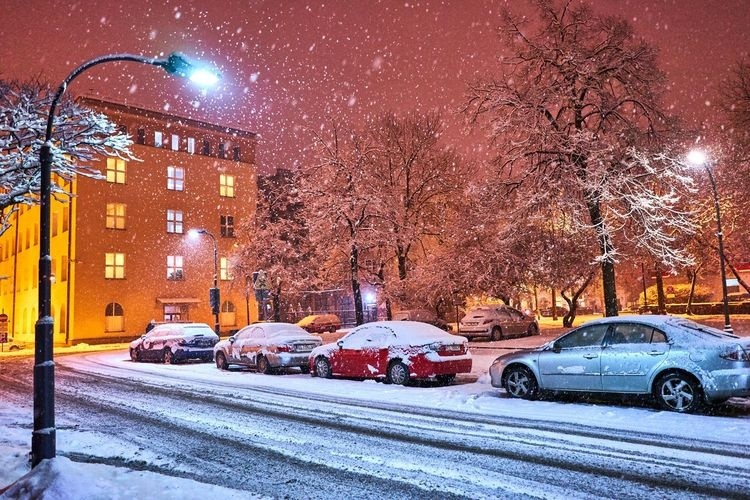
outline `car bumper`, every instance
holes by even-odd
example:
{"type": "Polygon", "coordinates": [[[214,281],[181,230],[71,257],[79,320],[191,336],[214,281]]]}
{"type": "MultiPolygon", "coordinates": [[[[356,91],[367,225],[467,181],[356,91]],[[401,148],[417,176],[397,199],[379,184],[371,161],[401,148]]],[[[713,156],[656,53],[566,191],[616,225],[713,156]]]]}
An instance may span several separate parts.
{"type": "Polygon", "coordinates": [[[722,400],[733,397],[746,397],[750,396],[750,368],[738,368],[734,369],[718,370],[711,372],[711,380],[703,384],[703,390],[707,400],[722,400]]]}
{"type": "Polygon", "coordinates": [[[410,375],[416,378],[429,378],[440,375],[452,375],[460,373],[467,373],[471,372],[472,364],[472,359],[470,354],[456,356],[437,356],[433,359],[417,360],[409,366],[410,375]]]}
{"type": "Polygon", "coordinates": [[[486,327],[472,326],[465,326],[461,325],[458,334],[468,338],[474,337],[485,336],[490,336],[490,328],[486,327]]]}
{"type": "Polygon", "coordinates": [[[309,360],[309,352],[304,353],[269,353],[265,355],[271,366],[276,368],[283,367],[299,367],[308,366],[309,360]]]}
{"type": "Polygon", "coordinates": [[[174,352],[174,359],[179,360],[202,359],[209,360],[213,359],[213,348],[209,348],[201,349],[195,348],[197,349],[179,349],[174,352]]]}

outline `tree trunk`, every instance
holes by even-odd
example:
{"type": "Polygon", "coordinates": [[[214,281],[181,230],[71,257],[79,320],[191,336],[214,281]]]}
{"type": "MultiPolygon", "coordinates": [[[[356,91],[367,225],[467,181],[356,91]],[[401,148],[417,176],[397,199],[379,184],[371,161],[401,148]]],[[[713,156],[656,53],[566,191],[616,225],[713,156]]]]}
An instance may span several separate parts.
{"type": "Polygon", "coordinates": [[[280,313],[280,303],[281,287],[282,286],[278,285],[275,290],[272,296],[273,317],[275,322],[281,322],[280,313]]]}
{"type": "Polygon", "coordinates": [[[407,275],[407,264],[406,266],[407,261],[405,253],[405,250],[402,245],[397,245],[397,256],[398,266],[399,280],[402,281],[406,279],[407,275]]]}
{"type": "Polygon", "coordinates": [[[659,267],[658,262],[655,266],[656,281],[657,295],[657,314],[666,314],[666,307],[662,274],[660,267],[659,267]]]}
{"type": "Polygon", "coordinates": [[[350,259],[350,263],[351,285],[353,294],[355,313],[355,324],[358,326],[364,323],[364,317],[361,290],[358,275],[358,248],[354,243],[351,248],[350,259]]]}
{"type": "Polygon", "coordinates": [[[696,268],[689,271],[691,285],[686,310],[686,315],[692,315],[692,310],[691,310],[697,278],[697,268],[696,268]]]}
{"type": "Polygon", "coordinates": [[[552,317],[553,321],[556,321],[557,319],[556,297],[555,289],[553,288],[551,289],[552,309],[552,317]]]}
{"type": "Polygon", "coordinates": [[[602,218],[600,204],[597,193],[586,191],[585,196],[586,202],[592,224],[596,232],[602,258],[601,265],[605,312],[605,316],[618,316],[618,303],[616,291],[615,271],[614,262],[610,256],[612,252],[613,248],[608,235],[604,227],[604,222],[602,218]]]}

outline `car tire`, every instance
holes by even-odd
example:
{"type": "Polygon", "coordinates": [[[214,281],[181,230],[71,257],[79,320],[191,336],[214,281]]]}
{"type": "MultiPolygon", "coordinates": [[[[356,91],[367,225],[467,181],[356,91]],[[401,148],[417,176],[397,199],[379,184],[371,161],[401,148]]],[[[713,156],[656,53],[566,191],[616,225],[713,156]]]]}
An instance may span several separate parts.
{"type": "Polygon", "coordinates": [[[496,326],[492,328],[490,335],[490,341],[497,341],[502,339],[502,331],[500,327],[496,326]]]}
{"type": "Polygon", "coordinates": [[[215,359],[216,367],[221,370],[227,370],[228,368],[228,364],[226,358],[226,357],[223,352],[217,352],[215,359]]]}
{"type": "Polygon", "coordinates": [[[657,381],[654,387],[654,395],[660,408],[669,411],[681,413],[693,413],[702,407],[703,394],[699,383],[691,376],[684,373],[677,372],[673,372],[660,377],[657,381]]]}
{"type": "Polygon", "coordinates": [[[164,364],[175,364],[175,360],[172,352],[171,349],[165,349],[163,353],[163,360],[164,364]]]}
{"type": "Polygon", "coordinates": [[[531,324],[527,330],[527,334],[528,336],[532,336],[539,335],[540,333],[539,329],[535,324],[531,324]]]}
{"type": "Polygon", "coordinates": [[[139,362],[140,360],[140,354],[137,349],[131,348],[130,351],[130,357],[131,361],[135,362],[139,362]]]}
{"type": "Polygon", "coordinates": [[[510,366],[504,376],[502,385],[506,392],[510,397],[530,400],[535,399],[538,395],[538,384],[532,372],[527,368],[523,366],[510,366]]]}
{"type": "Polygon", "coordinates": [[[272,373],[273,371],[266,357],[261,355],[257,359],[256,364],[258,372],[267,375],[272,373]]]}
{"type": "Polygon", "coordinates": [[[407,385],[409,381],[409,369],[404,363],[399,360],[394,360],[396,361],[391,362],[387,370],[387,376],[386,381],[393,384],[400,385],[407,385]]]}
{"type": "Polygon", "coordinates": [[[310,373],[310,369],[309,365],[304,365],[300,366],[301,373],[305,374],[309,374],[310,373]]]}
{"type": "Polygon", "coordinates": [[[332,378],[332,372],[331,365],[328,359],[320,355],[315,361],[315,375],[321,378],[332,378]]]}

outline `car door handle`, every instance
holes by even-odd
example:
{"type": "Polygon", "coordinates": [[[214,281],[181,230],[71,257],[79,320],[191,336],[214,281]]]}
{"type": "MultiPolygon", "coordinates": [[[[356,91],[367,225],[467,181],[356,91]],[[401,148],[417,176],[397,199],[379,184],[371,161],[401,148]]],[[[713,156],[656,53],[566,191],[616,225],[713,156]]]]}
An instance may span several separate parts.
{"type": "Polygon", "coordinates": [[[663,355],[667,352],[665,351],[650,351],[648,354],[652,356],[658,356],[663,355]]]}
{"type": "Polygon", "coordinates": [[[598,354],[586,354],[582,356],[586,359],[593,359],[598,357],[598,354]]]}

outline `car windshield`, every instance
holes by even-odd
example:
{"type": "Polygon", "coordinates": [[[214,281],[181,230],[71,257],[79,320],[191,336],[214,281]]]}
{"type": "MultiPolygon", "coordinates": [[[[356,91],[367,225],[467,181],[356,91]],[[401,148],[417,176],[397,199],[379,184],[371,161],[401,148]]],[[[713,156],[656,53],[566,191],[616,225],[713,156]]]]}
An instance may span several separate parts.
{"type": "Polygon", "coordinates": [[[687,319],[679,318],[674,318],[669,321],[675,325],[689,330],[692,333],[704,336],[708,336],[716,338],[725,338],[738,339],[738,335],[731,334],[718,329],[697,323],[687,319]]]}
{"type": "Polygon", "coordinates": [[[209,327],[202,325],[196,325],[192,326],[184,326],[183,331],[185,335],[210,335],[214,333],[209,327]]]}

